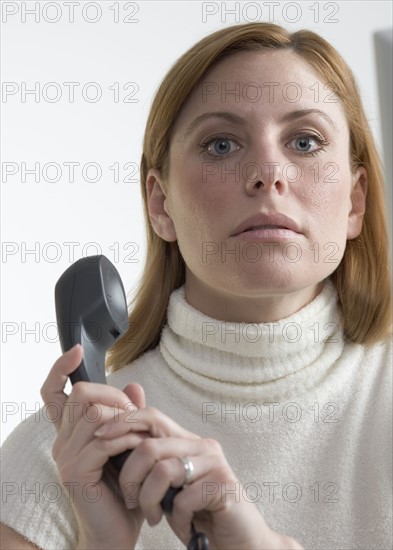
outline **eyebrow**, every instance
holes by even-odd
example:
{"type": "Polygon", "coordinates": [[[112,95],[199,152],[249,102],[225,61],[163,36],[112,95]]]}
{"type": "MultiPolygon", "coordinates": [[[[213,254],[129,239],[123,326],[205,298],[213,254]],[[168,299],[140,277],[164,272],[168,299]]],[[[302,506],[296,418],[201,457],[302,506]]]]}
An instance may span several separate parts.
{"type": "Polygon", "coordinates": [[[207,112],[202,114],[195,118],[191,124],[189,125],[184,134],[185,138],[189,136],[202,122],[209,118],[222,118],[230,121],[231,122],[245,124],[245,120],[240,116],[233,113],[227,112],[207,112]]]}
{"type": "MultiPolygon", "coordinates": [[[[200,115],[193,120],[184,133],[184,138],[188,137],[201,123],[210,118],[222,118],[235,123],[246,124],[246,120],[242,117],[234,113],[220,111],[216,112],[207,112],[200,115]]],[[[316,114],[322,116],[336,131],[337,128],[333,121],[325,112],[318,109],[306,109],[302,110],[298,110],[288,113],[281,119],[280,123],[293,121],[311,114],[316,114]]]]}
{"type": "Polygon", "coordinates": [[[311,114],[316,114],[322,116],[335,130],[339,130],[331,118],[324,111],[317,109],[306,109],[304,110],[299,110],[288,113],[281,119],[281,122],[293,121],[311,114]]]}

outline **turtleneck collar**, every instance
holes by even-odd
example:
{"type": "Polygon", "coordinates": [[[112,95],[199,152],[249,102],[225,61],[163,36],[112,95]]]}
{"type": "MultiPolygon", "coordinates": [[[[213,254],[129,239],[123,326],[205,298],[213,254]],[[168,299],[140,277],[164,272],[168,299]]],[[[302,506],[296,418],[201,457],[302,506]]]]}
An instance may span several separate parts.
{"type": "Polygon", "coordinates": [[[344,339],[336,289],[331,280],[327,279],[320,293],[311,302],[295,313],[279,321],[270,323],[243,323],[220,321],[205,315],[190,305],[185,299],[185,283],[171,293],[167,311],[167,322],[161,334],[160,350],[168,366],[185,381],[207,392],[227,397],[256,398],[262,396],[277,399],[294,395],[299,388],[306,390],[316,385],[341,354],[343,349],[344,339]]]}

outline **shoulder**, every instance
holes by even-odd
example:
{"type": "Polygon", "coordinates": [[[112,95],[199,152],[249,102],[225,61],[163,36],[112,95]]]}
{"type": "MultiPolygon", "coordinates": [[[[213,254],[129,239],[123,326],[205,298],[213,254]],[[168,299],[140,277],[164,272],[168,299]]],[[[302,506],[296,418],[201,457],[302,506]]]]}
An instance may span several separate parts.
{"type": "Polygon", "coordinates": [[[375,344],[368,346],[363,346],[364,350],[363,358],[369,369],[373,371],[379,371],[379,376],[391,376],[392,372],[393,358],[393,335],[388,335],[387,337],[375,344]]]}
{"type": "Polygon", "coordinates": [[[356,361],[360,363],[362,369],[366,369],[370,374],[372,373],[376,374],[378,372],[388,374],[392,367],[393,345],[393,336],[389,334],[386,337],[374,344],[368,345],[355,343],[348,339],[345,344],[345,351],[349,358],[353,357],[356,361]]]}
{"type": "Polygon", "coordinates": [[[385,353],[390,353],[391,355],[393,348],[393,334],[388,334],[387,336],[378,342],[370,346],[364,346],[371,351],[384,354],[385,353]]]}
{"type": "Polygon", "coordinates": [[[128,383],[138,383],[144,386],[153,378],[162,364],[163,359],[158,345],[157,347],[144,353],[131,363],[114,372],[107,375],[107,383],[122,390],[128,383]]]}
{"type": "Polygon", "coordinates": [[[372,418],[378,434],[382,434],[379,430],[384,430],[387,437],[392,427],[392,419],[393,395],[391,390],[393,382],[393,337],[390,335],[377,343],[369,346],[362,346],[363,350],[361,363],[359,369],[357,380],[358,386],[356,391],[358,396],[363,398],[364,402],[365,416],[372,418]]]}

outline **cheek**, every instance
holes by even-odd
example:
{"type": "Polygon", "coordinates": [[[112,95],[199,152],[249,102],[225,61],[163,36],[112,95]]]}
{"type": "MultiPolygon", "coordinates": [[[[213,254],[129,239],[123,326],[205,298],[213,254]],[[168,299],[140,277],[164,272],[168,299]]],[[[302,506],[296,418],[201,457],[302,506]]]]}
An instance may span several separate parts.
{"type": "Polygon", "coordinates": [[[310,213],[313,213],[324,218],[329,218],[332,214],[341,217],[343,213],[348,214],[350,204],[349,200],[351,180],[351,175],[349,170],[345,163],[330,162],[328,157],[323,162],[315,163],[311,166],[307,166],[303,172],[304,176],[293,186],[293,190],[303,203],[310,209],[310,213]]]}
{"type": "MultiPolygon", "coordinates": [[[[217,234],[221,223],[231,218],[231,214],[236,221],[236,211],[234,208],[234,201],[237,190],[232,188],[236,184],[232,184],[228,181],[221,181],[220,178],[204,177],[201,173],[201,167],[200,165],[192,171],[188,169],[182,171],[183,177],[178,178],[178,182],[182,182],[182,193],[177,195],[177,211],[180,215],[183,227],[189,233],[192,228],[194,235],[188,234],[191,241],[197,239],[201,240],[212,237],[217,234]]],[[[177,189],[181,189],[178,184],[177,189]]]]}
{"type": "Polygon", "coordinates": [[[342,257],[346,248],[348,220],[348,213],[350,209],[349,196],[349,174],[342,178],[337,174],[337,175],[317,184],[308,185],[301,190],[298,195],[299,201],[303,210],[302,214],[307,226],[307,234],[309,245],[313,250],[318,246],[326,262],[338,262],[342,257]],[[331,181],[333,179],[338,181],[331,181]]]}

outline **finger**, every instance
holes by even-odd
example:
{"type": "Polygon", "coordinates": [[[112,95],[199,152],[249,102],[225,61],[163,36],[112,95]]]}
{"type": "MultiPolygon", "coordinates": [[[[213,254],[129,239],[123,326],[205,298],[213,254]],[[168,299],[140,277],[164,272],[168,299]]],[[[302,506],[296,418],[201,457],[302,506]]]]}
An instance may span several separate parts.
{"type": "Polygon", "coordinates": [[[53,365],[40,391],[43,400],[47,409],[47,414],[58,430],[61,422],[62,411],[65,403],[68,398],[67,394],[63,391],[69,376],[81,363],[83,356],[83,349],[81,345],[77,344],[61,356],[53,365]]]}
{"type": "Polygon", "coordinates": [[[146,431],[150,433],[152,438],[176,437],[180,438],[200,440],[201,437],[183,428],[170,418],[160,411],[152,407],[146,407],[142,409],[138,409],[128,406],[128,410],[119,412],[119,417],[108,421],[102,426],[96,435],[104,439],[108,438],[117,437],[129,431],[146,431]]]}
{"type": "Polygon", "coordinates": [[[128,434],[122,438],[111,440],[101,441],[95,438],[86,444],[80,446],[80,442],[76,434],[61,449],[56,459],[60,475],[62,482],[66,481],[70,481],[82,480],[86,483],[96,483],[101,479],[103,466],[105,465],[109,457],[119,454],[128,449],[132,450],[140,444],[147,435],[141,434],[128,434]],[[79,446],[80,448],[79,452],[76,451],[79,446]]]}
{"type": "Polygon", "coordinates": [[[145,394],[143,387],[140,384],[134,383],[133,384],[129,384],[122,390],[130,399],[135,405],[138,408],[145,408],[146,405],[145,394]]]}
{"type": "MultiPolygon", "coordinates": [[[[81,417],[76,423],[74,418],[73,421],[75,425],[70,435],[66,437],[63,430],[59,432],[52,449],[52,456],[56,459],[63,453],[71,449],[73,455],[77,454],[86,445],[95,438],[94,433],[98,426],[118,413],[117,409],[103,405],[98,408],[96,405],[91,405],[84,410],[81,417]],[[96,415],[99,411],[99,416],[96,415]]],[[[64,407],[63,418],[73,411],[66,403],[64,407]]]]}
{"type": "Polygon", "coordinates": [[[103,407],[105,406],[113,408],[113,417],[118,416],[120,410],[127,410],[127,407],[136,408],[130,401],[127,395],[117,388],[104,384],[82,381],[75,384],[67,401],[64,405],[64,411],[60,425],[59,436],[61,442],[66,441],[71,435],[76,425],[83,416],[90,422],[95,422],[95,430],[102,423],[103,407]]]}
{"type": "MultiPolygon", "coordinates": [[[[203,511],[216,512],[226,510],[227,513],[230,508],[236,507],[237,504],[247,502],[253,504],[245,494],[241,485],[228,465],[222,462],[222,457],[212,457],[206,463],[206,457],[199,457],[205,464],[199,466],[199,476],[179,493],[174,500],[173,506],[172,517],[176,528],[181,528],[182,523],[191,521],[194,514],[203,511]]],[[[198,457],[192,457],[192,461],[198,468],[198,457]]]]}
{"type": "Polygon", "coordinates": [[[258,509],[246,493],[227,463],[222,462],[222,457],[216,457],[216,461],[206,475],[199,478],[196,482],[191,484],[177,494],[174,500],[172,514],[167,520],[176,533],[179,533],[183,541],[187,541],[187,535],[184,531],[183,525],[189,526],[193,522],[195,529],[203,531],[210,537],[212,533],[210,529],[215,522],[212,516],[219,517],[220,530],[223,534],[231,531],[237,534],[239,538],[246,541],[255,528],[265,530],[266,544],[261,543],[263,548],[284,548],[273,543],[277,540],[274,533],[263,520],[258,509]]]}
{"type": "Polygon", "coordinates": [[[164,459],[176,457],[193,456],[204,454],[209,456],[211,448],[207,444],[208,440],[200,438],[197,440],[173,438],[169,437],[165,438],[152,438],[150,437],[141,442],[127,459],[124,464],[120,473],[119,480],[121,485],[126,482],[132,480],[133,482],[141,484],[153,468],[156,463],[164,459]]]}
{"type": "MultiPolygon", "coordinates": [[[[161,520],[163,513],[161,502],[165,495],[169,487],[182,487],[185,481],[185,470],[184,465],[179,458],[170,458],[159,461],[153,468],[143,483],[139,491],[138,498],[138,504],[142,509],[146,518],[150,525],[156,525],[161,520]]],[[[206,456],[193,456],[187,455],[191,461],[193,466],[193,474],[190,483],[193,483],[207,475],[211,468],[211,460],[206,460],[206,456]]],[[[176,524],[187,528],[188,532],[191,525],[192,517],[192,512],[188,511],[182,515],[181,520],[176,522],[176,524]]],[[[178,496],[176,495],[174,502],[178,496]]]]}

